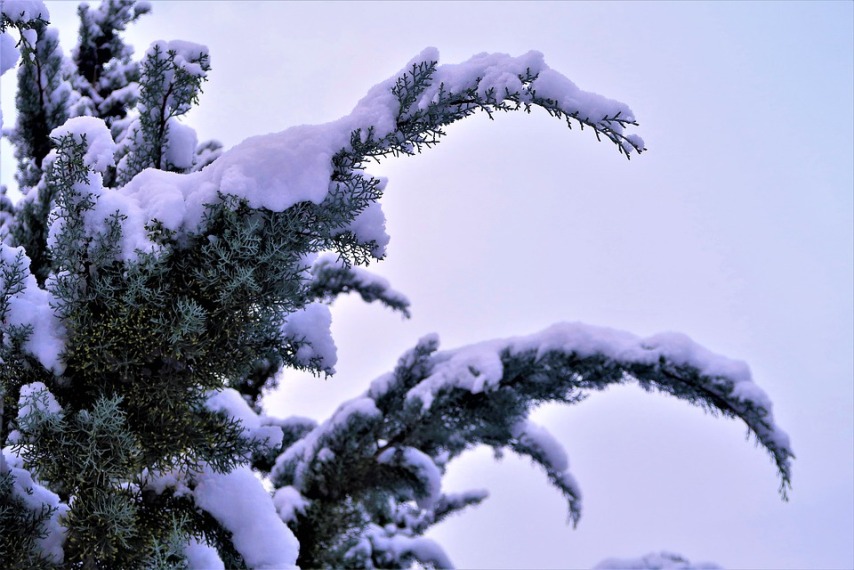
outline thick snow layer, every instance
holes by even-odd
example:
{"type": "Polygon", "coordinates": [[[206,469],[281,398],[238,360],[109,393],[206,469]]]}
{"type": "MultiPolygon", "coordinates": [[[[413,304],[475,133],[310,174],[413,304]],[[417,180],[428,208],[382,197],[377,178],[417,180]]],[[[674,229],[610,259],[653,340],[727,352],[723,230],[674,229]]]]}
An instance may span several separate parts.
{"type": "Polygon", "coordinates": [[[197,136],[196,132],[192,127],[180,123],[177,119],[173,118],[168,121],[167,128],[168,139],[166,143],[166,147],[164,156],[166,161],[176,167],[182,169],[189,169],[193,164],[197,142],[197,136]]]}
{"type": "Polygon", "coordinates": [[[30,472],[24,468],[21,459],[16,455],[4,449],[2,453],[4,463],[9,467],[14,480],[12,493],[24,502],[28,509],[39,513],[45,505],[54,510],[49,519],[45,521],[43,529],[45,533],[37,539],[37,547],[45,557],[54,562],[61,563],[64,558],[63,546],[65,538],[65,527],[59,522],[68,510],[68,506],[60,501],[59,496],[36,482],[30,472]]]}
{"type": "Polygon", "coordinates": [[[296,520],[297,513],[303,514],[310,503],[302,495],[297,489],[292,486],[283,486],[275,491],[273,498],[274,505],[282,521],[286,523],[292,522],[296,520]]]}
{"type": "MultiPolygon", "coordinates": [[[[0,77],[7,71],[13,68],[17,63],[20,54],[16,46],[15,40],[6,32],[0,33],[0,77]]],[[[2,132],[3,120],[2,110],[0,107],[0,132],[2,132]]]]}
{"type": "Polygon", "coordinates": [[[337,358],[337,349],[331,334],[331,326],[332,318],[330,309],[327,305],[319,303],[312,303],[300,310],[290,314],[282,328],[284,335],[297,342],[301,343],[296,354],[296,360],[298,364],[306,366],[316,366],[322,370],[333,373],[337,358]]]}
{"type": "Polygon", "coordinates": [[[457,64],[445,64],[437,70],[436,79],[426,92],[419,105],[423,109],[428,103],[437,100],[440,84],[448,92],[460,92],[470,87],[472,77],[482,77],[477,91],[480,96],[484,97],[491,91],[498,100],[503,96],[506,90],[513,92],[520,91],[523,87],[518,75],[524,75],[529,71],[536,75],[545,67],[542,54],[533,50],[519,57],[513,57],[507,54],[495,53],[482,53],[474,56],[465,62],[457,64]]]}
{"type": "MultiPolygon", "coordinates": [[[[94,204],[92,208],[84,211],[85,232],[86,236],[93,237],[106,234],[109,230],[108,221],[117,215],[122,229],[120,249],[118,256],[119,260],[135,260],[140,252],[153,252],[159,248],[149,239],[145,227],[148,219],[135,203],[129,201],[118,193],[104,188],[101,173],[89,172],[85,181],[74,184],[72,189],[81,196],[90,196],[94,204]]],[[[50,249],[56,247],[58,237],[65,228],[65,216],[56,216],[49,229],[47,244],[50,249]]],[[[46,159],[46,163],[51,162],[54,156],[52,152],[46,159]]]]}
{"type": "Polygon", "coordinates": [[[0,0],[0,12],[7,17],[13,22],[18,23],[22,23],[40,18],[49,22],[50,16],[49,12],[42,0],[0,0]]]}
{"type": "MultiPolygon", "coordinates": [[[[231,149],[201,172],[182,176],[154,170],[143,171],[121,190],[121,194],[139,207],[144,214],[140,223],[125,223],[125,232],[141,233],[147,220],[158,219],[170,230],[196,230],[202,219],[205,205],[216,202],[218,192],[245,198],[252,207],[281,211],[301,201],[319,203],[328,195],[333,165],[330,158],[340,149],[348,147],[350,134],[359,128],[364,133],[373,126],[375,137],[382,137],[394,130],[400,103],[390,92],[397,75],[371,89],[347,117],[323,125],[294,127],[282,132],[250,138],[231,149]]],[[[631,112],[626,106],[577,89],[569,80],[553,72],[548,73],[541,54],[531,52],[517,59],[503,54],[479,55],[463,64],[442,66],[437,69],[433,85],[421,97],[417,106],[425,106],[436,98],[440,82],[448,89],[462,90],[473,85],[484,91],[494,89],[503,95],[503,88],[520,88],[518,75],[527,72],[540,73],[540,81],[557,96],[562,88],[566,89],[564,100],[567,112],[578,112],[579,116],[596,120],[619,113],[624,118],[631,118],[631,112]]],[[[384,227],[385,220],[379,205],[374,205],[367,208],[349,227],[361,240],[378,243],[373,255],[383,256],[388,239],[384,227]]],[[[185,63],[204,48],[200,46],[162,44],[161,49],[177,49],[185,63]]],[[[183,164],[181,152],[189,150],[189,134],[176,132],[182,143],[175,143],[173,162],[183,164]]],[[[437,60],[438,54],[429,48],[411,62],[437,60]]],[[[126,205],[121,212],[136,209],[126,205]]],[[[124,257],[132,257],[132,249],[124,257]]]]}
{"type": "Polygon", "coordinates": [[[13,68],[17,63],[20,54],[16,46],[16,43],[9,33],[4,32],[0,34],[0,75],[13,68]]]}
{"type": "Polygon", "coordinates": [[[109,129],[101,118],[83,116],[69,119],[62,125],[50,132],[51,139],[58,139],[70,135],[77,144],[85,140],[87,147],[83,159],[86,166],[96,172],[103,173],[109,167],[115,165],[114,156],[116,146],[109,129]]]}
{"type": "Polygon", "coordinates": [[[246,402],[239,392],[231,388],[224,388],[210,393],[205,403],[206,407],[212,410],[225,412],[232,419],[240,421],[243,431],[243,436],[249,439],[257,441],[263,445],[270,447],[277,447],[281,444],[283,437],[282,429],[274,425],[262,425],[262,419],[246,402]]]}
{"type": "MultiPolygon", "coordinates": [[[[129,185],[137,183],[136,190],[147,196],[143,207],[141,219],[161,221],[166,228],[173,229],[180,228],[187,211],[187,206],[184,195],[180,190],[180,186],[189,182],[186,175],[153,169],[147,169],[137,175],[129,185]]],[[[128,201],[128,207],[139,207],[136,196],[126,193],[127,185],[122,191],[114,193],[128,201]]],[[[138,230],[125,224],[125,232],[138,230]]]]}
{"type": "Polygon", "coordinates": [[[209,513],[226,529],[231,532],[233,545],[243,557],[249,567],[261,570],[278,570],[296,567],[299,545],[297,539],[279,516],[268,493],[249,468],[241,466],[226,474],[215,473],[208,468],[198,478],[194,494],[196,504],[209,513]]]}
{"type": "Polygon", "coordinates": [[[190,75],[198,77],[206,77],[206,72],[196,61],[203,57],[209,58],[209,49],[204,45],[182,40],[175,40],[167,41],[159,40],[152,43],[146,52],[145,57],[152,57],[158,53],[161,60],[165,60],[170,54],[175,53],[174,62],[177,67],[190,75]]]}
{"type": "Polygon", "coordinates": [[[241,422],[242,426],[245,431],[252,431],[261,427],[261,419],[244,400],[240,393],[231,388],[224,388],[210,393],[205,403],[206,407],[214,411],[223,411],[233,419],[241,422]]]}
{"type": "Polygon", "coordinates": [[[604,560],[595,566],[593,570],[722,570],[722,567],[712,563],[691,563],[680,555],[667,552],[661,552],[659,553],[651,553],[639,558],[629,559],[622,559],[612,558],[604,560]]]}
{"type": "Polygon", "coordinates": [[[346,229],[352,232],[361,243],[367,243],[372,241],[376,244],[371,252],[372,256],[379,259],[384,257],[386,253],[386,248],[390,240],[389,236],[385,230],[385,226],[386,220],[385,215],[379,202],[372,202],[348,225],[346,229]]]}
{"type": "MultiPolygon", "coordinates": [[[[154,170],[142,171],[120,191],[121,195],[136,203],[144,213],[145,221],[157,218],[171,231],[196,231],[201,223],[206,205],[218,202],[218,192],[245,198],[251,207],[282,211],[299,202],[322,203],[331,189],[332,156],[343,148],[350,148],[350,134],[360,129],[364,139],[371,127],[375,138],[381,138],[395,131],[400,104],[391,91],[400,73],[372,88],[347,116],[326,124],[297,126],[281,132],[249,138],[222,154],[220,158],[200,172],[180,176],[154,170]]],[[[438,66],[432,84],[415,104],[414,108],[424,108],[437,98],[440,83],[447,89],[463,90],[476,86],[481,91],[494,90],[499,100],[504,97],[504,88],[518,89],[522,86],[517,76],[530,71],[540,75],[535,84],[562,102],[563,110],[594,121],[620,113],[622,118],[631,119],[632,113],[625,105],[579,90],[572,82],[548,68],[538,52],[530,52],[516,58],[503,54],[481,54],[462,64],[438,66]]],[[[377,241],[375,255],[382,256],[387,241],[381,209],[377,206],[369,208],[349,226],[360,239],[377,241]]],[[[413,64],[438,60],[438,52],[430,47],[417,56],[403,70],[408,72],[413,64]]],[[[188,59],[198,51],[198,47],[178,50],[188,59]]],[[[621,131],[620,125],[611,125],[615,131],[621,131]]],[[[163,50],[176,46],[163,44],[163,50]]]]}
{"type": "MultiPolygon", "coordinates": [[[[62,374],[65,368],[60,356],[64,348],[64,329],[52,308],[54,298],[49,292],[39,287],[34,276],[29,273],[30,261],[21,247],[13,248],[0,243],[0,267],[5,271],[19,262],[25,273],[22,287],[8,298],[8,310],[5,315],[0,315],[0,330],[6,331],[11,326],[32,326],[32,333],[23,346],[24,350],[36,357],[43,366],[57,374],[62,374]]],[[[0,275],[0,290],[4,290],[9,286],[0,275]]]]}
{"type": "MultiPolygon", "coordinates": [[[[57,139],[70,134],[77,143],[85,141],[87,146],[82,160],[89,171],[85,181],[75,183],[71,189],[81,196],[88,196],[95,205],[84,212],[85,230],[87,236],[94,237],[108,232],[108,220],[119,214],[122,231],[119,259],[134,260],[140,251],[151,252],[158,248],[148,237],[146,226],[151,217],[149,212],[144,212],[136,202],[112,190],[106,190],[103,186],[101,173],[114,164],[114,154],[116,147],[109,130],[101,119],[92,117],[75,117],[50,132],[52,138],[57,139]]],[[[65,218],[57,215],[49,229],[48,248],[55,247],[57,238],[65,227],[65,218]]],[[[168,210],[175,203],[164,202],[164,197],[156,185],[148,188],[152,195],[152,205],[149,209],[168,210]]],[[[49,168],[58,157],[55,149],[45,159],[45,168],[49,168]]]]}
{"type": "Polygon", "coordinates": [[[349,143],[349,130],[341,127],[340,121],[323,125],[294,127],[279,133],[251,137],[225,153],[202,173],[205,182],[224,193],[236,195],[247,199],[252,207],[281,211],[301,201],[307,201],[319,204],[327,195],[333,168],[331,157],[349,143]]]}
{"type": "Polygon", "coordinates": [[[667,333],[641,338],[627,332],[579,323],[561,323],[529,336],[489,341],[436,355],[443,360],[435,369],[433,374],[410,391],[409,398],[420,398],[428,408],[433,396],[449,382],[458,387],[464,388],[476,393],[497,385],[503,373],[500,353],[506,349],[512,354],[535,352],[538,356],[550,351],[571,352],[582,358],[598,355],[624,363],[657,364],[662,357],[676,366],[691,366],[707,377],[724,377],[733,383],[735,395],[750,399],[751,403],[765,408],[770,412],[771,402],[765,393],[752,382],[750,371],[746,364],[711,352],[684,335],[677,333],[667,333]]]}
{"type": "Polygon", "coordinates": [[[192,538],[185,548],[184,552],[189,570],[225,570],[224,563],[220,558],[216,549],[208,545],[201,543],[194,538],[192,538]]]}
{"type": "MultiPolygon", "coordinates": [[[[503,377],[502,353],[521,355],[533,353],[538,357],[550,352],[573,354],[581,358],[600,356],[623,365],[659,365],[663,358],[671,368],[687,367],[696,370],[702,377],[703,388],[718,398],[723,398],[730,409],[739,414],[763,443],[774,454],[784,476],[788,477],[788,462],[792,454],[788,435],[774,424],[771,401],[762,389],[753,383],[749,369],[745,363],[713,353],[681,334],[667,333],[641,338],[626,332],[578,323],[562,323],[528,336],[486,342],[434,355],[432,373],[407,393],[407,400],[420,402],[424,410],[429,409],[435,397],[441,391],[450,388],[459,388],[475,393],[496,389],[503,377]],[[756,409],[765,410],[757,415],[750,411],[756,409]]],[[[371,387],[372,394],[382,386],[371,387]]]]}

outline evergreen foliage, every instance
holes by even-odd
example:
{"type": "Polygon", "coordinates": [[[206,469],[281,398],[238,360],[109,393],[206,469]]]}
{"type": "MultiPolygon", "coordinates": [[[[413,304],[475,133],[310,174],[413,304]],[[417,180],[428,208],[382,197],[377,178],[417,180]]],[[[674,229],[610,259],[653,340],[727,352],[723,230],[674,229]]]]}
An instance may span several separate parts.
{"type": "MultiPolygon", "coordinates": [[[[131,0],[106,0],[94,9],[83,3],[78,8],[80,23],[77,46],[71,54],[77,71],[70,76],[75,90],[80,96],[73,108],[72,116],[96,116],[102,118],[109,127],[125,118],[138,99],[139,64],[132,60],[133,49],[122,40],[120,33],[141,16],[150,11],[149,5],[131,0]]],[[[120,133],[114,131],[114,138],[120,133]]]]}
{"type": "Polygon", "coordinates": [[[454,75],[426,51],[393,80],[376,87],[360,105],[389,111],[371,123],[368,111],[294,136],[306,145],[333,145],[319,192],[286,203],[233,186],[234,165],[265,165],[251,147],[225,152],[215,140],[196,145],[195,133],[177,120],[197,104],[211,64],[206,48],[185,42],[155,42],[137,63],[120,34],[150,8],[133,0],[105,0],[98,8],[80,7],[79,43],[68,60],[36,2],[5,0],[0,32],[16,30],[21,57],[18,74],[17,121],[10,140],[15,146],[22,200],[13,205],[3,193],[0,270],[0,518],[2,563],[8,567],[113,568],[182,568],[217,563],[229,568],[287,566],[384,568],[451,565],[441,548],[423,535],[433,525],[486,499],[484,490],[452,495],[440,490],[446,464],[477,444],[529,457],[566,499],[571,521],[578,522],[582,497],[558,443],[526,418],[534,407],[545,402],[578,403],[588,391],[633,381],[724,415],[741,418],[778,465],[784,495],[789,484],[791,451],[784,433],[774,425],[769,401],[740,366],[707,352],[683,337],[642,339],[590,327],[563,325],[534,336],[440,353],[436,337],[425,337],[361,397],[343,404],[328,421],[264,416],[262,397],[285,367],[332,375],[335,363],[327,305],[350,291],[409,317],[409,302],[384,281],[358,266],[383,257],[386,237],[376,223],[385,182],[364,172],[367,163],[390,155],[415,154],[438,143],[448,125],[475,113],[540,109],[613,143],[624,156],[645,150],[641,139],[624,131],[636,123],[626,107],[604,99],[604,113],[564,95],[575,86],[534,58],[472,60],[471,67],[504,66],[512,81],[477,73],[454,75]],[[180,220],[165,215],[174,196],[201,209],[196,219],[188,208],[180,220]],[[273,485],[271,496],[253,476],[249,467],[273,485]]]}

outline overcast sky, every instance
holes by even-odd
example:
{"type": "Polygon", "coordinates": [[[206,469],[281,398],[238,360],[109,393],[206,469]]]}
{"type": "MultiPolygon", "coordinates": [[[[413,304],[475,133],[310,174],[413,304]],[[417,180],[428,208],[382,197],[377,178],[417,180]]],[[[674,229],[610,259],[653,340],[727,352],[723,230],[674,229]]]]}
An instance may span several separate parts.
{"type": "MultiPolygon", "coordinates": [[[[487,487],[493,495],[484,505],[438,526],[434,534],[460,568],[586,568],[609,556],[635,556],[662,549],[732,568],[853,568],[854,564],[854,170],[854,62],[854,2],[660,3],[363,3],[161,2],[126,34],[140,53],[155,39],[184,39],[209,45],[213,69],[200,106],[186,118],[203,139],[217,138],[228,148],[246,137],[346,115],[372,85],[390,76],[426,46],[436,46],[447,64],[486,50],[519,54],[534,49],[581,87],[628,103],[635,112],[650,152],[626,162],[612,146],[540,113],[471,118],[451,127],[443,144],[418,157],[389,160],[371,171],[390,177],[384,204],[391,238],[387,260],[374,267],[412,300],[414,317],[408,321],[358,301],[339,301],[333,310],[340,373],[328,381],[285,374],[280,392],[267,400],[271,414],[325,417],[343,400],[358,394],[424,334],[438,332],[446,349],[491,338],[535,332],[557,321],[581,321],[646,335],[669,330],[682,331],[714,351],[748,361],[759,384],[773,397],[777,422],[790,433],[796,455],[791,501],[781,502],[770,457],[746,440],[744,425],[633,387],[613,389],[572,407],[549,407],[534,414],[565,446],[584,495],[584,513],[577,530],[566,526],[566,507],[537,468],[507,455],[499,464],[483,449],[453,463],[445,486],[450,490],[487,487]]],[[[74,3],[47,3],[67,51],[75,39],[74,3]]],[[[2,101],[6,126],[13,124],[13,74],[3,79],[2,101]]],[[[15,167],[5,146],[1,180],[9,184],[15,167]]]]}

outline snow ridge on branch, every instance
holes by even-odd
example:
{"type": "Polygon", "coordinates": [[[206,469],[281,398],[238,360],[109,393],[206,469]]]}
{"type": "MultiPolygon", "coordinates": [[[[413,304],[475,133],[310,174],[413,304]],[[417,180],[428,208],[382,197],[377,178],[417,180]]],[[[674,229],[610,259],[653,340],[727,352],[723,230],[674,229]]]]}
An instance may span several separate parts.
{"type": "MultiPolygon", "coordinates": [[[[401,358],[395,371],[377,378],[365,394],[342,405],[330,418],[287,447],[275,462],[270,478],[277,487],[293,488],[302,509],[285,509],[304,549],[349,547],[343,558],[356,565],[381,567],[391,551],[431,564],[439,560],[434,549],[414,540],[446,515],[452,500],[441,492],[441,478],[449,461],[477,445],[489,445],[499,453],[506,448],[527,457],[544,469],[550,481],[567,500],[570,520],[577,523],[581,513],[581,494],[561,445],[547,431],[526,419],[533,408],[545,402],[577,403],[590,391],[630,382],[684,399],[709,411],[740,418],[774,459],[781,478],[781,494],[789,487],[792,452],[787,435],[774,422],[770,400],[753,381],[745,364],[712,353],[683,335],[663,334],[643,339],[621,331],[575,323],[563,323],[529,336],[486,342],[440,353],[435,335],[426,337],[401,358]],[[374,521],[367,528],[356,525],[343,535],[357,536],[349,544],[299,535],[301,516],[320,517],[322,512],[339,513],[342,508],[355,519],[374,521]],[[426,558],[417,558],[422,546],[426,558]]],[[[486,495],[476,492],[450,510],[479,503],[486,495]]]]}
{"type": "Polygon", "coordinates": [[[497,111],[529,110],[538,106],[555,116],[593,129],[597,136],[612,141],[625,156],[645,150],[640,137],[625,134],[625,127],[637,124],[628,106],[579,89],[567,78],[548,67],[537,51],[516,58],[503,54],[481,54],[462,64],[439,66],[437,50],[430,48],[420,54],[398,74],[372,88],[348,116],[326,124],[297,126],[278,133],[252,137],[233,147],[202,171],[182,175],[151,169],[142,171],[120,190],[129,200],[128,209],[142,209],[147,220],[159,220],[168,230],[199,232],[207,204],[219,203],[221,195],[230,195],[246,201],[249,207],[281,212],[301,202],[333,205],[343,197],[366,200],[353,224],[340,230],[375,244],[369,254],[380,259],[385,251],[384,216],[375,201],[384,190],[385,180],[364,173],[365,162],[391,155],[412,154],[438,143],[444,127],[481,110],[491,116],[497,111]]]}

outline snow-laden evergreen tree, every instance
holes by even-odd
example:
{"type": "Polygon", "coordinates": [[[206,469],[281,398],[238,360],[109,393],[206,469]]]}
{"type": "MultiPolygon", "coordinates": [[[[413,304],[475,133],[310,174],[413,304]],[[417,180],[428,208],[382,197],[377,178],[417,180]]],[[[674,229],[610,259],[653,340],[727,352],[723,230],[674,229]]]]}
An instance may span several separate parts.
{"type": "Polygon", "coordinates": [[[262,398],[284,367],[332,374],[336,359],[328,304],[350,291],[408,316],[408,300],[383,280],[358,266],[383,258],[387,241],[380,201],[386,183],[364,170],[370,160],[391,155],[415,154],[439,142],[447,125],[478,112],[530,111],[537,107],[612,144],[627,157],[645,150],[642,139],[625,131],[636,122],[628,106],[582,91],[533,52],[517,57],[486,53],[455,66],[439,66],[436,50],[425,49],[395,76],[371,89],[348,116],[324,125],[299,127],[245,141],[224,153],[217,142],[197,143],[196,134],[179,119],[198,101],[211,64],[206,47],[182,41],[155,41],[137,61],[120,34],[150,7],[132,0],[107,0],[96,8],[80,7],[80,40],[69,59],[62,53],[45,7],[38,0],[0,0],[1,72],[18,65],[17,121],[9,136],[16,149],[21,200],[14,205],[3,194],[0,260],[0,544],[3,567],[120,568],[231,568],[452,566],[441,547],[423,536],[432,525],[487,498],[484,490],[446,495],[441,480],[449,462],[477,444],[528,456],[565,497],[572,522],[581,516],[581,493],[557,440],[527,418],[532,409],[545,402],[578,403],[588,392],[631,381],[744,422],[778,467],[783,496],[790,483],[791,449],[786,435],[774,423],[770,399],[753,382],[745,365],[711,353],[681,335],[645,337],[579,324],[560,324],[534,335],[440,352],[437,336],[426,336],[362,396],[345,403],[324,423],[301,417],[277,418],[265,413],[262,398]]]}

